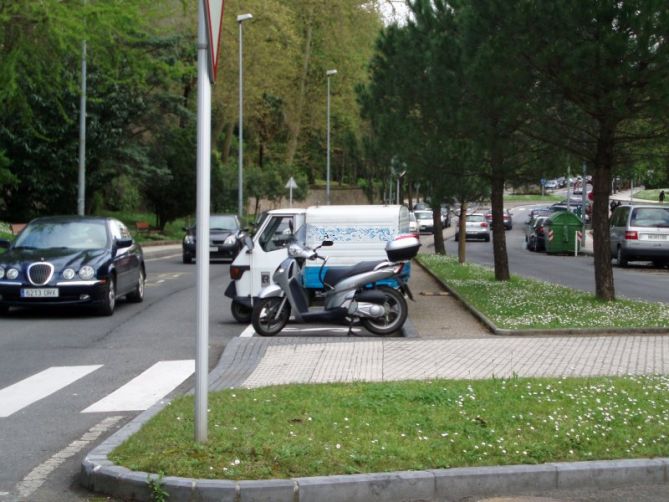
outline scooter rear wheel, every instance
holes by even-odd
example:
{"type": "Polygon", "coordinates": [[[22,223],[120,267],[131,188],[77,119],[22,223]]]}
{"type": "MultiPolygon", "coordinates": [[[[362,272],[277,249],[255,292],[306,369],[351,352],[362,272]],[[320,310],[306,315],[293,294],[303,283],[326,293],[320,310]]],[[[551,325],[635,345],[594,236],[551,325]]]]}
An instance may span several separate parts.
{"type": "Polygon", "coordinates": [[[290,316],[290,305],[288,301],[285,297],[271,297],[262,299],[254,304],[252,315],[252,324],[256,333],[262,336],[273,336],[280,332],[286,324],[290,316]]]}
{"type": "Polygon", "coordinates": [[[380,286],[379,291],[383,292],[386,297],[385,307],[387,312],[383,317],[377,318],[362,318],[361,322],[366,329],[372,333],[378,335],[389,335],[400,330],[406,321],[408,314],[408,306],[404,297],[401,292],[393,288],[385,286],[380,286]]]}

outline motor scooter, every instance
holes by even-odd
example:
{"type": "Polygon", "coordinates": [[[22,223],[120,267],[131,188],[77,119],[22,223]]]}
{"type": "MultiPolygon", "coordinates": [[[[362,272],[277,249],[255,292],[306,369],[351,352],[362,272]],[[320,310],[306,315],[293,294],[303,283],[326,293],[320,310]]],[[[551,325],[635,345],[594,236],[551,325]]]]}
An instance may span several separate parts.
{"type": "Polygon", "coordinates": [[[318,254],[319,248],[333,246],[333,241],[325,240],[313,250],[294,241],[288,248],[288,257],[277,268],[273,275],[273,284],[260,291],[258,301],[253,303],[252,322],[255,332],[262,336],[274,336],[282,330],[292,315],[296,322],[337,323],[348,322],[350,335],[353,324],[358,321],[370,332],[377,335],[389,335],[401,329],[408,315],[408,308],[405,295],[412,299],[411,292],[402,277],[402,270],[408,260],[417,254],[420,243],[413,235],[402,235],[385,245],[388,260],[360,262],[346,269],[331,268],[325,271],[327,259],[318,254]],[[323,298],[324,307],[310,306],[306,289],[303,284],[302,274],[306,260],[322,260],[319,277],[325,287],[323,298]],[[375,282],[393,278],[398,283],[398,289],[387,286],[375,286],[375,282]]]}

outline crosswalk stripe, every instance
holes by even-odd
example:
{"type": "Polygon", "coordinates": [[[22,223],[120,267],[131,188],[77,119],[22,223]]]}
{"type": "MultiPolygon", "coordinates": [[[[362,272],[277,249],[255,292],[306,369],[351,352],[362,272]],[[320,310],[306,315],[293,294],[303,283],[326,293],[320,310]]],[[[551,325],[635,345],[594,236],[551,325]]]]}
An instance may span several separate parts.
{"type": "Polygon", "coordinates": [[[177,360],[175,361],[161,361],[155,364],[120,388],[82,411],[82,413],[136,411],[146,410],[170,392],[190,376],[195,370],[195,360],[177,360]]]}
{"type": "Polygon", "coordinates": [[[52,367],[0,390],[0,417],[7,417],[37,401],[42,399],[100,368],[103,365],[89,365],[85,366],[74,366],[52,367]]]}

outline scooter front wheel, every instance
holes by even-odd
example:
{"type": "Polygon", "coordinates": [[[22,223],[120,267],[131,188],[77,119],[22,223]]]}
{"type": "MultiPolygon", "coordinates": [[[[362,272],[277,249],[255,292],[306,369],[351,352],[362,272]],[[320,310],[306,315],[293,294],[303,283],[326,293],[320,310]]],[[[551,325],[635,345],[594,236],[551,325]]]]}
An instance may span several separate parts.
{"type": "Polygon", "coordinates": [[[262,336],[273,336],[280,332],[286,324],[290,316],[290,305],[288,301],[285,297],[272,297],[262,299],[254,304],[251,320],[256,333],[262,336]]]}
{"type": "Polygon", "coordinates": [[[390,287],[383,286],[378,289],[387,297],[384,305],[386,312],[384,316],[377,318],[361,318],[361,322],[366,329],[372,333],[378,335],[388,335],[396,332],[400,330],[406,321],[408,314],[408,306],[404,297],[400,291],[390,287]]]}

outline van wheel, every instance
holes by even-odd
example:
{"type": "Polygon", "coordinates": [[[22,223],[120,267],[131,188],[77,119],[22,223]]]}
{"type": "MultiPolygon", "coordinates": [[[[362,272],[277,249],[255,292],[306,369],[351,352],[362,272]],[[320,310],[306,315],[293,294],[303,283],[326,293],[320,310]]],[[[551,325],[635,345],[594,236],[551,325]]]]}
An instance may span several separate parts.
{"type": "Polygon", "coordinates": [[[616,258],[617,264],[619,267],[623,268],[628,266],[628,260],[624,255],[621,247],[618,247],[617,252],[616,258]]]}
{"type": "Polygon", "coordinates": [[[251,322],[252,314],[252,308],[233,300],[231,304],[231,313],[233,317],[237,322],[245,324],[249,324],[251,322]]]}

